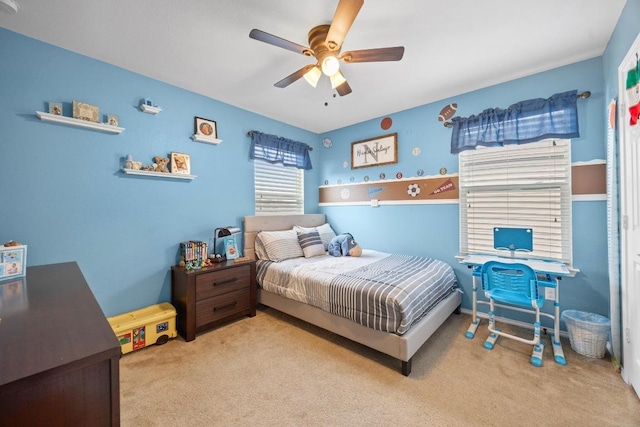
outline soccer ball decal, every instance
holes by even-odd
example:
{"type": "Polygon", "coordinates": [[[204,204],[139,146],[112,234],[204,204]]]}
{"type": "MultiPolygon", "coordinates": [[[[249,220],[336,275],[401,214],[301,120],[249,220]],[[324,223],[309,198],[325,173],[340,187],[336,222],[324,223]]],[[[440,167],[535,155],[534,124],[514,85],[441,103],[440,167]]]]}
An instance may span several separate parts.
{"type": "Polygon", "coordinates": [[[419,185],[415,183],[408,186],[407,192],[411,197],[415,197],[420,193],[420,189],[419,185]]]}

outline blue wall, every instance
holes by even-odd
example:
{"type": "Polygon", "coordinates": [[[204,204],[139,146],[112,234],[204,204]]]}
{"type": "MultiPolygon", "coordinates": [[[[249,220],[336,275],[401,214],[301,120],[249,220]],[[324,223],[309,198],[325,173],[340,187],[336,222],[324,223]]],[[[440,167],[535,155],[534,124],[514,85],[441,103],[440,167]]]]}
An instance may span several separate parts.
{"type": "MultiPolygon", "coordinates": [[[[253,165],[248,158],[250,142],[247,131],[253,129],[305,142],[313,146],[318,145],[317,135],[29,38],[0,28],[0,157],[2,161],[0,193],[0,242],[15,240],[28,244],[28,266],[70,261],[77,261],[105,314],[109,316],[170,299],[170,266],[177,263],[179,242],[187,240],[210,241],[215,227],[233,224],[241,227],[243,216],[254,212],[253,165]],[[118,135],[42,122],[36,116],[35,111],[48,111],[47,101],[64,102],[65,115],[70,116],[73,99],[99,106],[101,114],[117,114],[125,131],[118,135]],[[191,181],[128,176],[121,173],[124,155],[131,154],[137,159],[150,164],[155,155],[166,155],[173,151],[191,154],[191,172],[198,177],[191,181]],[[194,115],[217,121],[219,138],[224,141],[219,146],[192,142],[194,115]],[[139,99],[150,97],[165,109],[155,117],[138,110],[139,99]]],[[[317,168],[305,174],[307,212],[317,212],[317,168]]],[[[317,148],[312,154],[312,163],[318,164],[317,148]]]]}
{"type": "MultiPolygon", "coordinates": [[[[248,158],[248,130],[254,129],[302,141],[316,147],[312,154],[314,169],[305,173],[305,212],[325,212],[337,232],[351,231],[364,248],[437,257],[452,263],[465,293],[463,307],[470,308],[470,273],[453,258],[458,252],[458,204],[365,207],[318,207],[318,186],[325,181],[361,182],[366,174],[374,181],[382,171],[391,178],[400,170],[406,177],[415,176],[418,168],[433,176],[444,166],[451,173],[458,172],[458,158],[449,152],[450,131],[435,119],[443,105],[458,102],[458,116],[466,116],[490,107],[504,107],[521,100],[546,96],[572,89],[592,91],[591,99],[578,101],[581,137],[572,142],[573,162],[605,158],[605,105],[616,92],[617,66],[640,30],[640,0],[629,0],[605,53],[600,57],[390,115],[394,125],[386,132],[380,128],[380,118],[323,134],[317,135],[145,77],[0,29],[0,157],[3,161],[0,212],[0,241],[17,240],[29,245],[28,265],[37,265],[76,260],[107,316],[170,300],[170,266],[176,262],[180,240],[209,240],[216,225],[240,224],[244,215],[254,213],[253,168],[248,158]],[[116,135],[40,122],[34,111],[47,111],[47,101],[65,102],[65,115],[69,115],[72,99],[98,105],[102,114],[118,114],[124,133],[116,135]],[[127,153],[147,163],[156,155],[166,155],[173,151],[190,153],[193,181],[124,176],[119,170],[127,153]],[[350,142],[397,131],[399,138],[399,164],[350,171],[350,142]],[[194,115],[218,121],[219,146],[191,142],[194,115]],[[157,117],[143,113],[137,108],[140,98],[149,97],[165,109],[157,117]],[[318,142],[327,135],[333,139],[333,149],[324,149],[318,142]],[[413,147],[421,148],[420,156],[410,154],[413,147]]],[[[573,206],[574,265],[582,271],[576,278],[563,281],[562,308],[575,308],[605,314],[609,313],[605,201],[574,201],[573,206]]]]}
{"type": "MultiPolygon", "coordinates": [[[[437,119],[440,109],[452,101],[458,104],[457,116],[465,117],[491,107],[506,107],[521,100],[548,97],[555,93],[576,89],[580,91],[588,90],[592,92],[590,99],[578,101],[580,137],[572,141],[572,162],[606,158],[604,135],[604,86],[602,58],[600,57],[531,76],[389,115],[394,123],[389,130],[381,130],[381,118],[330,132],[321,137],[331,137],[333,144],[331,149],[321,149],[320,180],[335,184],[338,180],[360,182],[367,176],[376,181],[382,171],[388,179],[394,179],[398,171],[405,177],[417,176],[417,169],[423,169],[426,175],[437,175],[443,166],[451,173],[458,173],[458,156],[450,153],[451,130],[444,127],[437,119]],[[343,167],[344,162],[349,161],[351,142],[391,132],[398,132],[398,164],[353,170],[343,167]],[[419,157],[410,153],[415,146],[421,149],[419,157]]],[[[320,210],[326,214],[336,230],[351,232],[363,247],[392,252],[399,252],[440,258],[452,264],[464,291],[463,308],[471,308],[471,274],[466,267],[458,263],[455,257],[459,252],[459,205],[455,204],[385,205],[375,208],[364,206],[323,206],[320,210]]],[[[573,201],[573,242],[574,266],[581,270],[575,278],[563,280],[561,292],[562,309],[574,308],[607,314],[609,305],[606,228],[606,202],[601,200],[591,201],[573,201]]]]}

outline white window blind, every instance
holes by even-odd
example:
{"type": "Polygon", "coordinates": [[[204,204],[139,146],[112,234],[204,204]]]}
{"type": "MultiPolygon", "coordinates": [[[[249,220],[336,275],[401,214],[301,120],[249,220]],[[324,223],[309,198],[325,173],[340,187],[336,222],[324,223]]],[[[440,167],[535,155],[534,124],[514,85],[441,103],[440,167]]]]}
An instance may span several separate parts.
{"type": "Polygon", "coordinates": [[[255,215],[273,215],[304,214],[304,179],[303,170],[293,167],[286,167],[279,163],[275,164],[259,160],[254,160],[255,202],[255,215]]]}
{"type": "Polygon", "coordinates": [[[557,260],[571,265],[572,260],[571,187],[571,163],[570,140],[545,140],[533,143],[492,148],[480,147],[459,154],[460,203],[460,254],[481,253],[505,255],[503,251],[498,252],[493,245],[493,227],[533,228],[533,252],[517,253],[513,255],[525,258],[539,258],[557,260]]]}

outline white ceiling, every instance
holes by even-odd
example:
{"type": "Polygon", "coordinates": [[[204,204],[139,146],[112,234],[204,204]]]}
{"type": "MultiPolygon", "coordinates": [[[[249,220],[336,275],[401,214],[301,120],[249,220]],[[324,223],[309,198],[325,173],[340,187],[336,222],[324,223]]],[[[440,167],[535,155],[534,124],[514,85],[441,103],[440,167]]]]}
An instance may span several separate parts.
{"type": "Polygon", "coordinates": [[[312,27],[331,22],[339,0],[59,0],[15,0],[19,6],[18,14],[0,13],[0,26],[31,37],[316,133],[324,132],[539,72],[602,55],[627,0],[456,0],[404,0],[398,1],[366,0],[344,42],[342,51],[397,46],[405,46],[404,58],[399,62],[343,64],[341,68],[354,92],[344,97],[334,96],[325,76],[314,90],[303,78],[283,89],[273,87],[274,83],[313,61],[308,57],[248,38],[250,30],[255,28],[308,47],[307,34],[312,27]]]}

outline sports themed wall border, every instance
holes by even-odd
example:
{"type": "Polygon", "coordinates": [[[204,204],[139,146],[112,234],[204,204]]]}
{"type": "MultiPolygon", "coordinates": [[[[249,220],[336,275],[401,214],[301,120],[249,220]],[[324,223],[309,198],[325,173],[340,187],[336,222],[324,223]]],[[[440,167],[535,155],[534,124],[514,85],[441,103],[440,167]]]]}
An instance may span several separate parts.
{"type": "Polygon", "coordinates": [[[434,176],[416,177],[389,180],[371,181],[338,185],[325,185],[319,187],[319,199],[320,205],[364,204],[368,205],[373,200],[402,204],[423,203],[456,203],[459,197],[458,186],[458,174],[434,176]]]}
{"type": "MultiPolygon", "coordinates": [[[[370,182],[366,176],[364,182],[356,182],[343,183],[340,179],[338,184],[326,184],[319,187],[319,206],[335,206],[391,204],[444,204],[459,203],[459,180],[458,174],[446,174],[446,170],[442,170],[445,174],[430,176],[407,177],[403,178],[399,173],[395,179],[385,179],[381,176],[380,180],[370,182]]],[[[577,162],[572,164],[572,195],[574,201],[597,201],[606,200],[606,160],[597,159],[586,162],[577,162]]]]}

